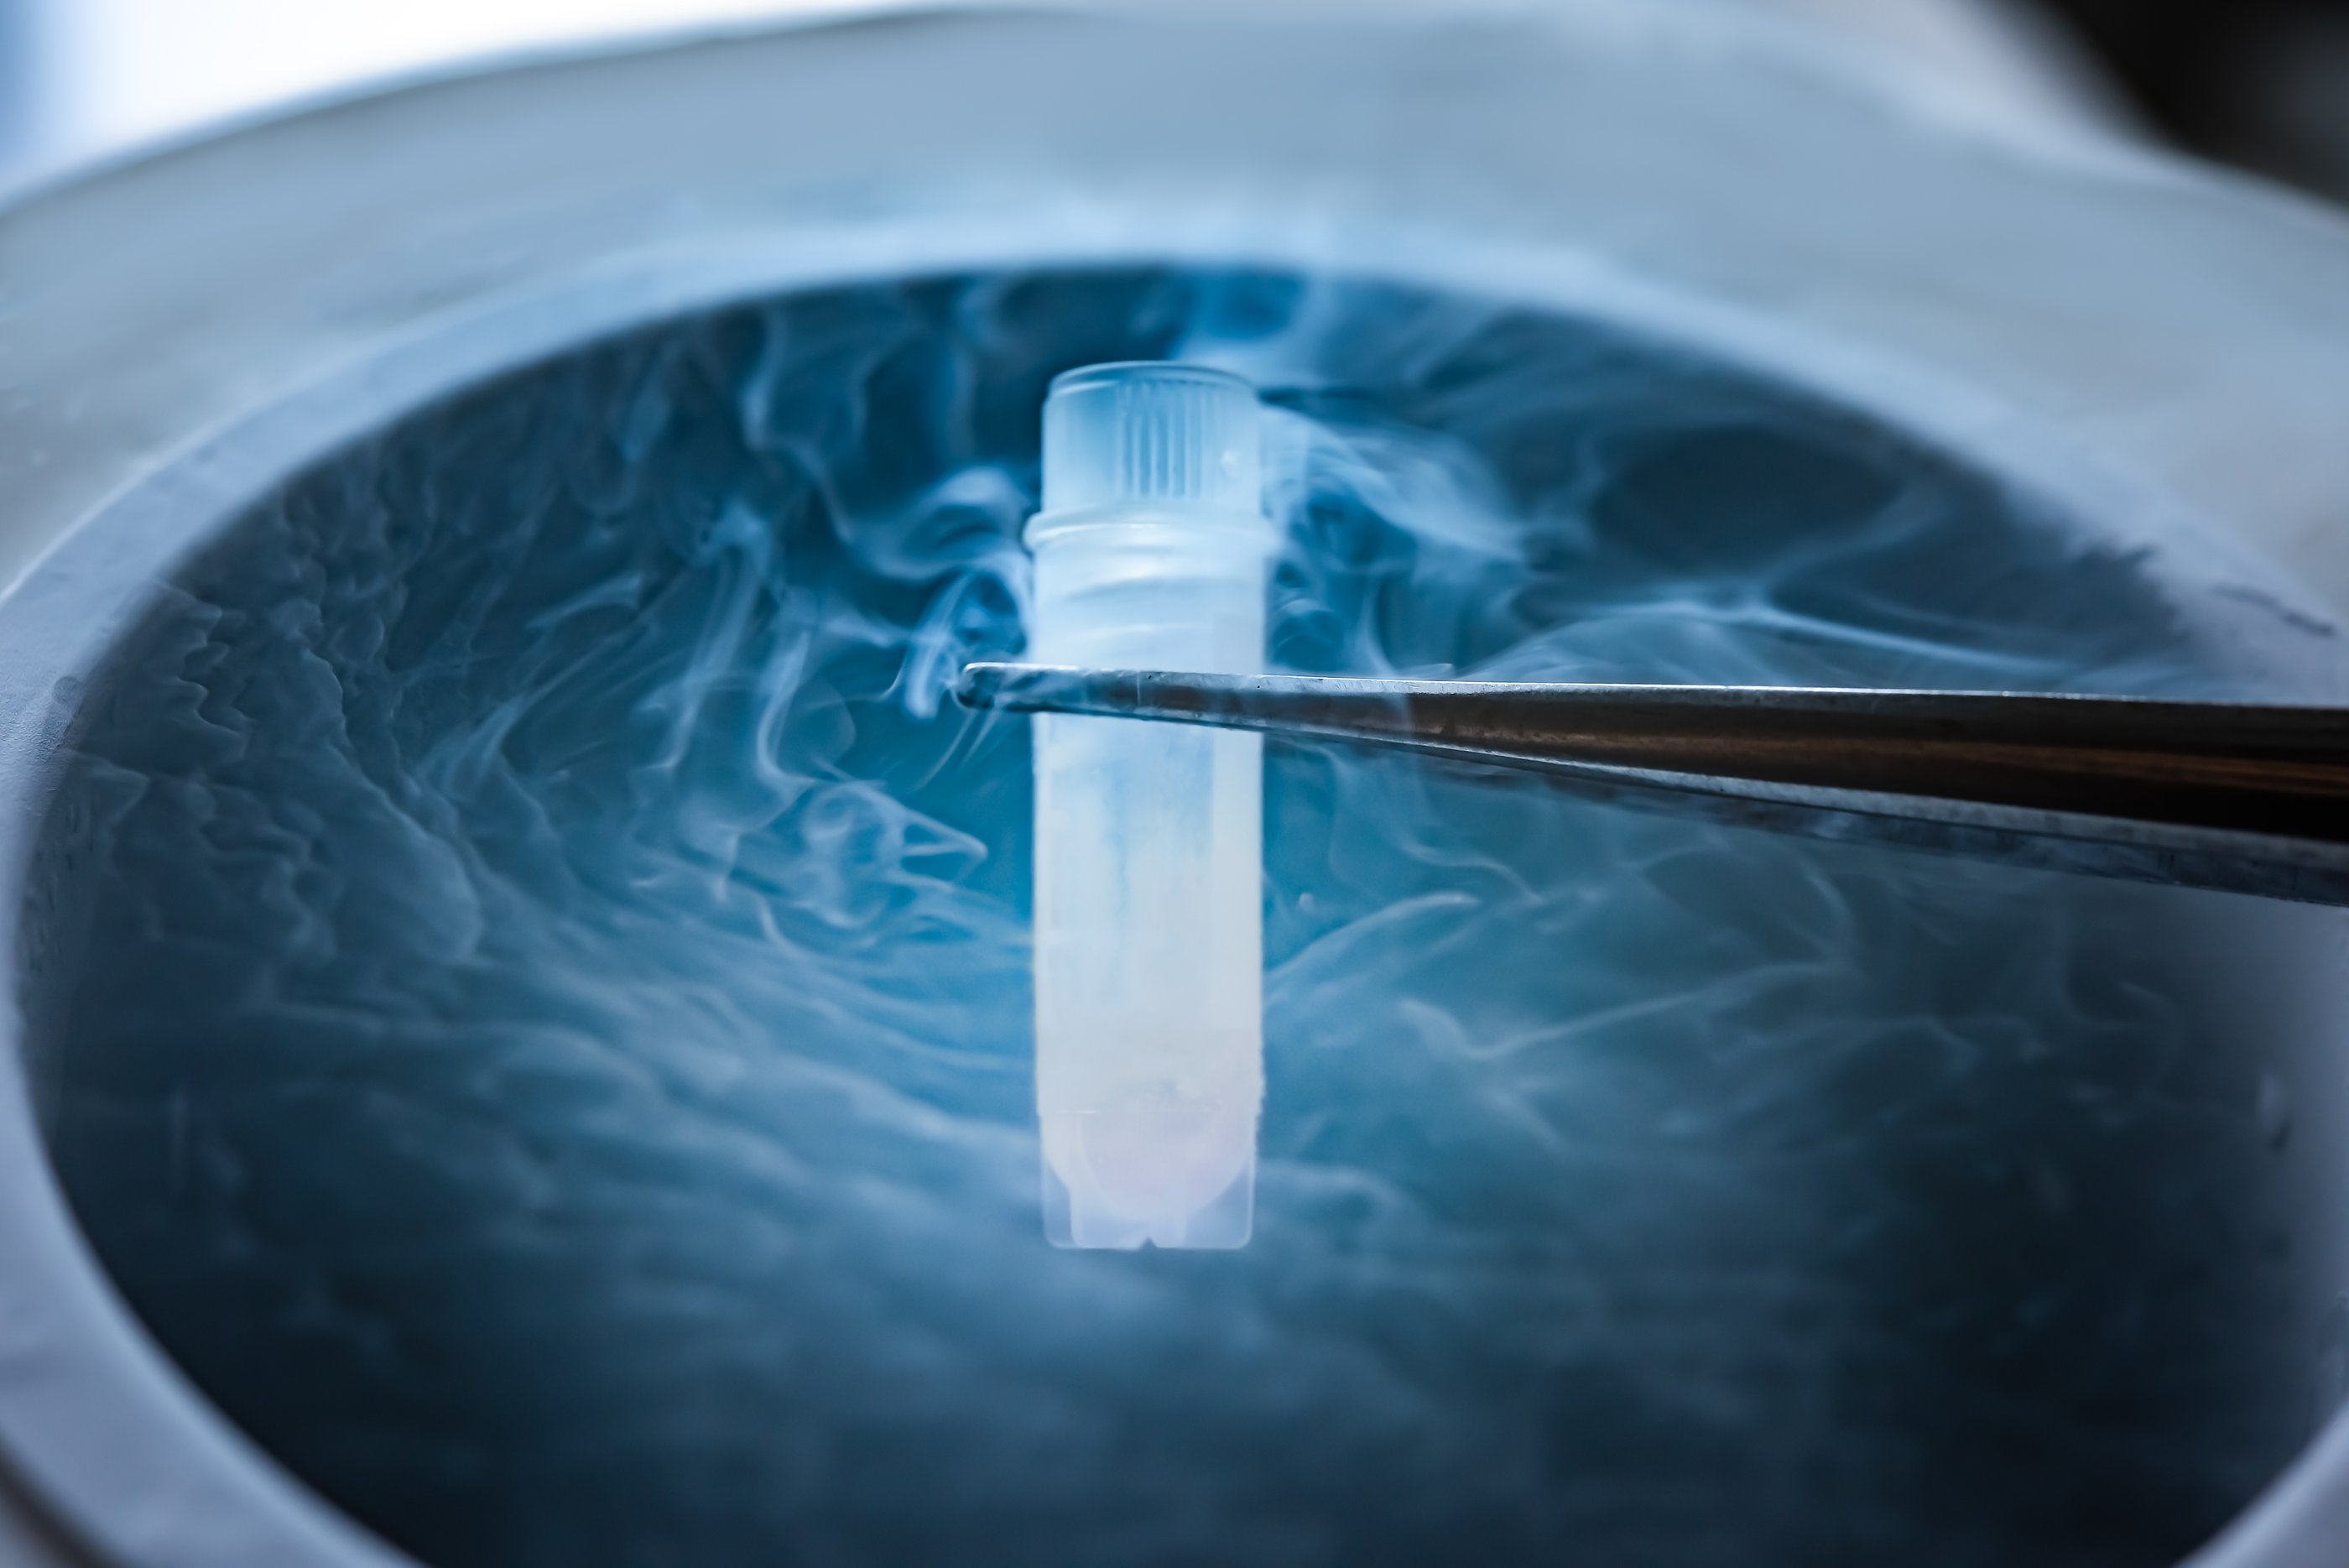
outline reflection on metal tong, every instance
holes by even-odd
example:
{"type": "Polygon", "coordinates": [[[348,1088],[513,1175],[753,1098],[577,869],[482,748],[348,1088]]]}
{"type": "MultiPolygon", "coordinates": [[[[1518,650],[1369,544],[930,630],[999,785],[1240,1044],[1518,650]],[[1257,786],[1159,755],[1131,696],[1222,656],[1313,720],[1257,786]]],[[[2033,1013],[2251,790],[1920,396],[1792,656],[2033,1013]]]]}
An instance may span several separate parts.
{"type": "Polygon", "coordinates": [[[1537,771],[1573,792],[1625,805],[1835,840],[1884,844],[2081,873],[2349,906],[2349,711],[2090,696],[1729,687],[1500,683],[1210,675],[983,663],[966,667],[956,695],[968,706],[1184,722],[1402,748],[1465,764],[1537,771]]]}

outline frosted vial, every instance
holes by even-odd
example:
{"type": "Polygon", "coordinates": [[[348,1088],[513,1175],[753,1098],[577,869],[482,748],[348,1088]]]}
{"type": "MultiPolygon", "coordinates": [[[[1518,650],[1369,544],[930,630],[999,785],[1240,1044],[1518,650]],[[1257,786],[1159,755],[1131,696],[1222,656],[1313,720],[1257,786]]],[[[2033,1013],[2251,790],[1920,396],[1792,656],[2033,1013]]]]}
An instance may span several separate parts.
{"type": "MultiPolygon", "coordinates": [[[[1047,1238],[1074,1248],[1233,1248],[1251,1231],[1257,1124],[1263,1092],[1261,1004],[1261,742],[1259,737],[1121,720],[1040,715],[1034,722],[1037,1081],[1047,1238]]],[[[1029,658],[1055,664],[1247,673],[1263,668],[1268,570],[1277,539],[1262,510],[1257,399],[1243,379],[1180,364],[1125,363],[1072,370],[1053,381],[1044,410],[1042,508],[1025,530],[1037,571],[1029,658]]]]}

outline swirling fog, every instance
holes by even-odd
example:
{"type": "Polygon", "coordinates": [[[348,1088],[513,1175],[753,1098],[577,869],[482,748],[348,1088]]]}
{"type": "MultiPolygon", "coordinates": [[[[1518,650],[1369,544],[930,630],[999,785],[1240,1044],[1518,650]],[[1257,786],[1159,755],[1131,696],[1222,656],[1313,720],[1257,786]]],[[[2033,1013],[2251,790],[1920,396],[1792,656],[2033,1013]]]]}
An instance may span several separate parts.
{"type": "Polygon", "coordinates": [[[177,584],[91,700],[63,818],[80,824],[88,949],[38,1064],[57,1164],[93,1242],[155,1334],[233,1419],[357,1519],[440,1568],[693,1564],[2157,1564],[2220,1525],[2305,1438],[2313,1408],[2276,1256],[2292,1240],[2238,1041],[2197,988],[2193,931],[2225,901],[1697,826],[1395,757],[1274,746],[1268,763],[1268,1100],[1257,1240],[1242,1253],[1068,1254],[1040,1241],[1029,1064],[1026,729],[940,702],[962,659],[1016,652],[1041,397],[1053,372],[1096,359],[1195,356],[1254,376],[1282,411],[1274,659],[1301,671],[2186,691],[2225,680],[2143,561],[1857,418],[1599,326],[1366,284],[1145,271],[976,277],[818,292],[647,329],[471,391],[331,461],[259,507],[177,584]]]}

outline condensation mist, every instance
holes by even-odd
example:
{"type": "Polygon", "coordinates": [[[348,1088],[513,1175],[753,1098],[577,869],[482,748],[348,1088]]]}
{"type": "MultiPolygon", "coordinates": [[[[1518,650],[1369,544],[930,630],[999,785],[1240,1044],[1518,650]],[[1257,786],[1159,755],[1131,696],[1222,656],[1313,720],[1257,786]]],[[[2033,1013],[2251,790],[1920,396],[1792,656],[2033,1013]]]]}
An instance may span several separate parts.
{"type": "Polygon", "coordinates": [[[2276,1472],[2317,1417],[2313,1346],[2283,1330],[2294,1212],[2191,936],[2213,898],[1771,837],[1576,803],[1541,785],[1364,752],[1267,749],[1267,1098],[1255,1241],[1241,1253],[1056,1252],[1039,1234],[1028,954],[1029,732],[941,700],[962,660],[1017,655],[1045,383],[1088,361],[1185,358],[1247,374],[1278,411],[1273,658],[1302,672],[2204,691],[2232,678],[2147,559],[1858,416],[1598,324],[1367,283],[1141,269],[843,286],[647,328],[472,390],[331,460],[263,503],[177,580],[88,699],[51,840],[78,879],[79,951],[37,1000],[36,1069],[57,1166],[95,1249],[156,1337],[234,1422],[358,1521],[439,1568],[774,1564],[2144,1564],[2174,1563],[2276,1472]]]}

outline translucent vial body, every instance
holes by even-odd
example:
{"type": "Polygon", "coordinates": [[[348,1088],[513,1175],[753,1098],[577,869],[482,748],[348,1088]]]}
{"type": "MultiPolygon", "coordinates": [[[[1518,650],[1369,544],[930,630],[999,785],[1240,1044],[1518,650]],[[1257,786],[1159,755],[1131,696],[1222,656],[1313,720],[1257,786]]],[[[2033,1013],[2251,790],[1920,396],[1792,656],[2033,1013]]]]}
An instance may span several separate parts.
{"type": "MultiPolygon", "coordinates": [[[[1047,1237],[1071,1247],[1237,1247],[1250,1234],[1261,1073],[1261,743],[1257,737],[1111,720],[1040,716],[1036,722],[1035,966],[1038,1083],[1047,1237]]],[[[1072,371],[1054,380],[1044,411],[1043,506],[1025,535],[1037,562],[1030,658],[1050,663],[1244,672],[1262,669],[1271,528],[1261,513],[1257,398],[1246,382],[1216,371],[1168,364],[1121,364],[1072,371]]]]}

